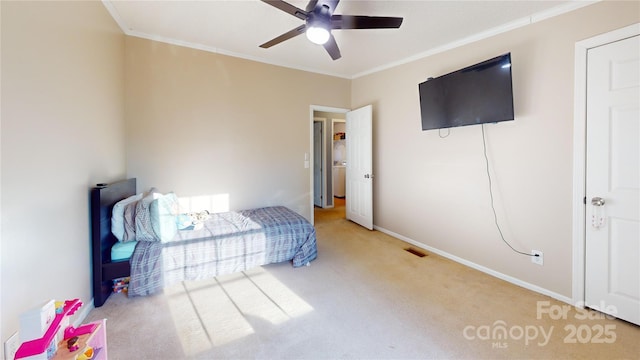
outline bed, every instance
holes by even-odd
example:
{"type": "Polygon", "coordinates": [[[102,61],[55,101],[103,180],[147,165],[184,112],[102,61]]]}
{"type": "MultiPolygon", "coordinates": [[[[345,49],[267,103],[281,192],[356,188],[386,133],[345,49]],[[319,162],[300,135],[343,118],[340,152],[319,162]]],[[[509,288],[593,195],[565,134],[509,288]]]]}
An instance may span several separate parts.
{"type": "Polygon", "coordinates": [[[174,228],[178,218],[187,215],[183,214],[155,218],[153,229],[149,228],[150,236],[138,227],[135,237],[123,235],[113,230],[112,219],[116,223],[114,209],[118,209],[125,200],[135,198],[139,209],[142,204],[154,210],[155,202],[141,202],[148,197],[136,192],[136,179],[128,179],[109,184],[98,184],[91,191],[92,254],[94,307],[101,307],[112,292],[113,280],[124,277],[130,277],[128,292],[129,296],[144,296],[159,292],[166,286],[182,281],[203,279],[240,271],[267,264],[290,261],[294,267],[306,266],[317,257],[316,235],[314,227],[302,216],[283,206],[268,207],[231,212],[208,214],[194,218],[192,213],[188,219],[191,226],[174,228]],[[127,246],[132,250],[131,256],[117,259],[115,247],[127,246]]]}

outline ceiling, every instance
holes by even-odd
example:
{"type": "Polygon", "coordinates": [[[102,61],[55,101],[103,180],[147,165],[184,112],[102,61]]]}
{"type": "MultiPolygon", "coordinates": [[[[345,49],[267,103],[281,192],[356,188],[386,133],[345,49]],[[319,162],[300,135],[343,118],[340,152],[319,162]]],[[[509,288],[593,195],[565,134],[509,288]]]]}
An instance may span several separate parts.
{"type": "MultiPolygon", "coordinates": [[[[260,48],[259,45],[300,25],[303,21],[258,0],[200,0],[196,1],[138,0],[102,0],[106,7],[124,32],[128,35],[155,40],[287,67],[347,78],[354,78],[488,36],[584,6],[593,2],[571,0],[559,1],[527,1],[523,0],[495,1],[476,0],[472,1],[439,1],[417,0],[410,1],[378,0],[373,1],[341,0],[334,14],[403,17],[404,21],[400,29],[332,30],[343,56],[334,62],[322,46],[313,44],[301,35],[267,49],[260,48]]],[[[308,1],[290,0],[290,4],[305,10],[308,1]]]]}

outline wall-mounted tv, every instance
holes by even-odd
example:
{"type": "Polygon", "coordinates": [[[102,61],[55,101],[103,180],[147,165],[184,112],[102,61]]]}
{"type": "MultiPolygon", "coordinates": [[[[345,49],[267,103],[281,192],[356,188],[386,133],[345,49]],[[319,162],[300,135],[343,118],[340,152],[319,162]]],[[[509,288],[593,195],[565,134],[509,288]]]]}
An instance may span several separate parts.
{"type": "Polygon", "coordinates": [[[420,106],[421,112],[422,130],[439,129],[478,124],[500,122],[514,119],[514,114],[511,67],[511,57],[508,53],[439,77],[433,78],[419,84],[420,106]]]}

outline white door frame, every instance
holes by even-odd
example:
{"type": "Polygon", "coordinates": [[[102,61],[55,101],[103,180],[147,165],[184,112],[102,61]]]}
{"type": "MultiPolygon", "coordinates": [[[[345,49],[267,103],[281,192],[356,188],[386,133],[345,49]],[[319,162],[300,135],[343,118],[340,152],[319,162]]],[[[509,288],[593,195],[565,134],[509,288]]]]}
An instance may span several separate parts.
{"type": "Polygon", "coordinates": [[[585,295],[585,227],[586,205],[584,204],[586,193],[585,185],[586,179],[586,113],[587,53],[589,49],[634,36],[640,35],[640,22],[632,25],[587,39],[575,43],[574,107],[573,161],[573,271],[572,302],[579,307],[584,307],[585,295]]]}
{"type": "MultiPolygon", "coordinates": [[[[339,108],[316,105],[310,105],[310,133],[309,142],[310,154],[310,158],[313,162],[314,156],[313,150],[314,146],[314,130],[313,126],[314,118],[314,112],[317,111],[339,113],[346,113],[350,111],[350,109],[339,108]]],[[[313,195],[314,187],[313,163],[310,167],[310,186],[309,191],[310,197],[310,203],[309,207],[310,211],[310,221],[312,225],[315,223],[314,214],[314,199],[313,195]]]]}

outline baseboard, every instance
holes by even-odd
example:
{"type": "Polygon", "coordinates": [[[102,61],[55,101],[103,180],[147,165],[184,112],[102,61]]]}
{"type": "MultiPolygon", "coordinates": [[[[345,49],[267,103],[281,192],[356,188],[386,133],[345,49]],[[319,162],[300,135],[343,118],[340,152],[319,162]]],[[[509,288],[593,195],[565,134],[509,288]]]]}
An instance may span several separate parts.
{"type": "Polygon", "coordinates": [[[74,319],[73,324],[74,327],[78,327],[82,324],[83,324],[88,315],[94,308],[94,303],[93,298],[91,298],[88,303],[83,303],[83,306],[81,307],[81,311],[78,313],[76,318],[74,319]]]}
{"type": "Polygon", "coordinates": [[[573,299],[533,284],[523,281],[519,279],[496,271],[443,251],[429,246],[384,228],[374,225],[374,230],[379,231],[423,249],[431,252],[461,264],[482,272],[508,282],[521,287],[550,297],[568,304],[574,305],[573,299]]]}

